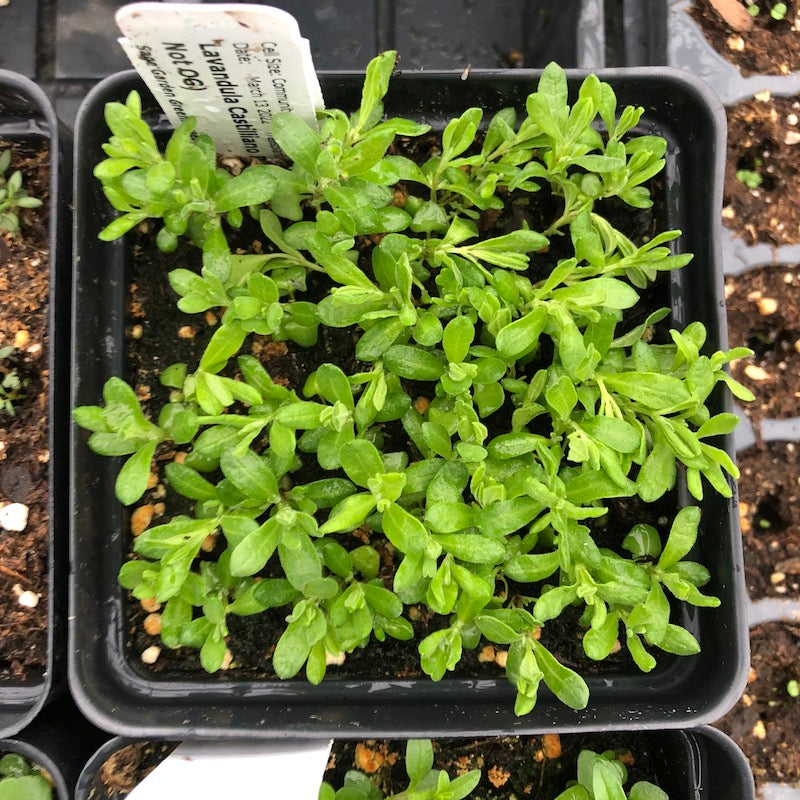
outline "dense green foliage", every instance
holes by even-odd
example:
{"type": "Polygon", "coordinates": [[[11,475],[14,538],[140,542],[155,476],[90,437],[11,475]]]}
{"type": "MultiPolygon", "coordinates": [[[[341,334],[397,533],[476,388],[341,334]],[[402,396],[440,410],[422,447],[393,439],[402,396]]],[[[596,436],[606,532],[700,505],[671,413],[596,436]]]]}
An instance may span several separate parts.
{"type": "Polygon", "coordinates": [[[734,414],[711,415],[705,403],[718,382],[745,396],[723,367],[746,350],[704,354],[705,328],[697,322],[653,344],[653,328],[670,312],[656,309],[638,325],[624,324],[644,288],[662,272],[681,268],[692,256],[671,254],[672,230],[635,244],[601,216],[601,199],[615,197],[638,210],[652,205],[647,183],[664,166],[665,140],[632,134],[643,109],[627,107],[618,114],[613,89],[591,75],[570,106],[564,71],[550,64],[526,104],[526,114],[503,108],[482,127],[482,110],[472,107],[446,126],[434,154],[418,163],[389,151],[394,141],[427,133],[427,125],[384,117],[383,103],[395,57],[387,52],[370,63],[358,112],[322,111],[319,132],[290,114],[275,116],[273,135],[292,163],[249,166],[235,177],[218,167],[213,142],[184,122],[161,153],[142,116],[137,94],[106,108],[112,136],[96,172],[119,216],[100,235],[112,240],[149,217],[163,222],[157,244],[170,251],[185,233],[203,250],[203,270],[175,269],[168,277],[184,313],[218,310],[222,318],[197,365],[174,364],[161,377],[174,392],[154,422],[145,418],[132,388],[116,377],[107,381],[103,405],[75,409],[77,423],[92,432],[88,446],[106,456],[128,456],[115,484],[120,501],[132,505],[144,494],[156,450],[163,442],[189,453],[183,462],[166,465],[166,479],[173,490],[194,502],[194,514],[174,517],[140,535],[119,579],[135,596],[163,602],[162,639],[168,647],[199,647],[204,668],[217,671],[226,653],[227,617],[286,607],[286,627],[271,658],[275,673],[288,679],[304,668],[310,682],[322,681],[328,659],[385,638],[412,639],[409,605],[425,604],[447,623],[418,642],[422,669],[437,681],[483,639],[508,648],[506,672],[517,691],[516,714],[532,710],[541,680],[567,705],[582,709],[589,699],[585,681],[539,642],[540,629],[569,606],[581,606],[586,656],[602,661],[621,639],[643,671],[654,668],[651,647],[686,656],[699,650],[694,636],[670,620],[670,595],[695,605],[714,606],[719,601],[700,592],[710,573],[687,557],[698,535],[700,511],[692,505],[677,512],[666,542],[649,523],[624,532],[614,550],[596,545],[590,527],[607,513],[607,499],[637,496],[649,504],[672,490],[680,474],[698,500],[710,488],[729,498],[737,467],[710,439],[734,429],[734,414]],[[357,330],[357,372],[324,363],[296,390],[277,384],[246,348],[253,333],[310,347],[322,327],[357,330]],[[539,190],[556,196],[559,211],[541,233],[521,224],[496,236],[483,223],[539,190]],[[260,221],[264,254],[231,254],[224,231],[241,225],[246,213],[260,221]],[[536,269],[554,240],[569,244],[572,253],[536,279],[536,269]],[[207,536],[221,531],[219,558],[197,557],[207,536]],[[330,288],[317,303],[305,294],[310,275],[330,288]],[[388,579],[380,569],[387,540],[397,569],[388,579]],[[398,430],[413,446],[398,452],[387,444],[398,430]],[[303,481],[311,458],[326,477],[303,481]],[[358,527],[369,534],[364,545],[349,534],[358,527]]]}
{"type": "Polygon", "coordinates": [[[0,758],[0,800],[51,800],[53,794],[51,784],[42,773],[39,767],[29,762],[22,756],[16,753],[7,753],[0,758]]]}

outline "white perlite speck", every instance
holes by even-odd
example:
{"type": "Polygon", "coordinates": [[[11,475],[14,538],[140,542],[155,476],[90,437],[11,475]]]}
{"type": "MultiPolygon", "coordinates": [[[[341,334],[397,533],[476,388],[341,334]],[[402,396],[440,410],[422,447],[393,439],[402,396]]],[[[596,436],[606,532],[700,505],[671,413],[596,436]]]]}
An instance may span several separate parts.
{"type": "Polygon", "coordinates": [[[24,531],[27,525],[29,510],[27,506],[20,503],[11,503],[0,508],[0,527],[7,531],[18,532],[24,531]]]}
{"type": "Polygon", "coordinates": [[[26,608],[35,608],[38,604],[40,600],[40,595],[37,593],[29,590],[21,593],[18,598],[18,604],[26,608]]]}

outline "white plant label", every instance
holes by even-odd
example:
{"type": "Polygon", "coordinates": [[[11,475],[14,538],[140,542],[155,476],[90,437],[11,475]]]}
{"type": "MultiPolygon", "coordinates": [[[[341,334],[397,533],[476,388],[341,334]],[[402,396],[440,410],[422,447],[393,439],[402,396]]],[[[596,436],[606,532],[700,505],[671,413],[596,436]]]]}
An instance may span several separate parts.
{"type": "Polygon", "coordinates": [[[123,35],[119,42],[173,125],[177,125],[191,115],[198,119],[198,130],[213,137],[221,154],[233,156],[271,156],[280,151],[271,133],[271,119],[276,112],[292,111],[316,128],[316,110],[325,106],[312,62],[308,40],[302,39],[296,19],[286,12],[272,7],[237,3],[218,4],[139,2],[121,7],[116,14],[116,21],[123,35]]]}
{"type": "Polygon", "coordinates": [[[317,800],[324,771],[330,755],[332,740],[318,741],[284,742],[204,742],[182,743],[127,795],[129,800],[174,800],[181,797],[189,797],[193,800],[219,800],[224,797],[239,800],[275,800],[280,797],[295,800],[317,800]]]}

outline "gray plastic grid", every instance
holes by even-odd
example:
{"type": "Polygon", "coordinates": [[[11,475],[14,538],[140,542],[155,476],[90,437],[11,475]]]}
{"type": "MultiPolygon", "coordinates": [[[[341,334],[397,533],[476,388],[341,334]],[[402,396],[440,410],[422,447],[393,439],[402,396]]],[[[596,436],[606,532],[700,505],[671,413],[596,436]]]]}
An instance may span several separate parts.
{"type": "MultiPolygon", "coordinates": [[[[399,49],[402,69],[481,69],[506,67],[509,53],[519,49],[527,65],[542,67],[553,57],[566,67],[596,69],[606,66],[605,0],[566,0],[561,9],[546,0],[507,0],[503,4],[475,3],[470,0],[439,0],[433,4],[415,0],[242,0],[246,2],[264,2],[292,12],[310,43],[317,70],[363,69],[370,57],[385,49],[399,49]],[[563,25],[565,19],[577,19],[577,24],[563,25]]],[[[23,59],[26,73],[47,85],[60,119],[73,128],[79,104],[96,80],[130,67],[116,41],[119,33],[112,17],[117,8],[133,0],[14,0],[8,8],[0,8],[0,67],[13,42],[14,57],[23,59]],[[34,3],[43,3],[46,9],[37,17],[34,3]],[[36,36],[41,40],[37,62],[36,36]]],[[[192,0],[210,3],[224,0],[192,0]]]]}

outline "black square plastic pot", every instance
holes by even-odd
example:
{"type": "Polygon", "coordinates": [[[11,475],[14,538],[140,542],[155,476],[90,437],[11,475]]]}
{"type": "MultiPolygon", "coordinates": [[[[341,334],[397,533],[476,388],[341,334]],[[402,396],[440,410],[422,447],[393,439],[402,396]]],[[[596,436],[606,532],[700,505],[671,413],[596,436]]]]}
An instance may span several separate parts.
{"type": "MultiPolygon", "coordinates": [[[[752,776],[743,754],[730,739],[717,730],[708,726],[689,731],[662,731],[643,734],[630,734],[627,741],[635,757],[637,747],[646,746],[654,761],[656,774],[651,777],[668,793],[671,800],[754,800],[755,796],[752,776]]],[[[133,744],[135,740],[117,737],[103,744],[87,763],[80,776],[75,792],[75,800],[88,800],[94,796],[93,787],[98,771],[107,759],[126,745],[133,744]]],[[[599,752],[617,746],[619,737],[612,742],[607,734],[598,734],[581,745],[599,752]]],[[[264,786],[265,793],[268,797],[270,786],[264,786]]]]}
{"type": "MultiPolygon", "coordinates": [[[[662,654],[654,671],[589,675],[589,707],[573,712],[543,688],[534,712],[518,719],[513,713],[514,689],[505,680],[459,679],[327,680],[315,687],[297,679],[289,682],[232,679],[229,674],[176,679],[148,674],[125,643],[126,597],[116,578],[129,547],[127,514],[114,497],[115,470],[86,447],[86,433],[72,429],[72,550],[70,683],[83,712],[103,728],[130,736],[177,738],[202,737],[437,736],[635,728],[675,728],[715,720],[734,704],[745,685],[747,654],[741,550],[736,501],[710,494],[702,504],[702,533],[692,557],[711,566],[713,577],[706,590],[722,599],[720,609],[682,609],[677,620],[698,638],[702,653],[680,659],[662,654]]],[[[672,305],[675,328],[699,319],[708,328],[708,351],[726,347],[725,315],[718,247],[725,123],[721,105],[705,86],[674,70],[602,70],[598,76],[612,84],[620,104],[644,105],[641,131],[665,136],[669,146],[662,185],[663,228],[681,228],[680,250],[696,254],[690,265],[672,275],[657,306],[672,305]]],[[[124,324],[132,252],[127,242],[103,243],[96,236],[113,214],[92,174],[107,135],[102,112],[107,101],[123,101],[132,88],[142,92],[146,118],[164,130],[163,118],[134,72],[104,80],[88,97],[79,114],[76,138],[73,406],[97,403],[108,376],[126,376],[124,324]]],[[[392,80],[385,107],[390,114],[419,119],[439,129],[469,106],[483,106],[489,113],[508,106],[524,107],[525,97],[535,89],[538,72],[520,70],[469,74],[402,73],[392,80]]],[[[324,72],[320,77],[327,105],[348,109],[358,104],[362,75],[324,72]]],[[[712,396],[712,414],[730,408],[721,393],[712,396]]],[[[574,91],[586,73],[569,72],[570,87],[574,91]]],[[[687,491],[676,490],[680,506],[690,502],[687,491]]],[[[730,437],[722,445],[732,452],[730,437]]]]}
{"type": "Polygon", "coordinates": [[[66,208],[66,197],[58,176],[61,168],[69,169],[69,150],[60,148],[58,124],[50,102],[42,90],[30,80],[16,73],[0,70],[0,137],[11,141],[47,142],[50,154],[49,195],[49,303],[47,368],[49,373],[48,414],[49,436],[49,544],[47,666],[43,672],[28,674],[24,680],[0,679],[0,736],[14,735],[36,716],[64,676],[66,633],[67,577],[66,573],[67,539],[67,519],[66,508],[67,396],[69,353],[69,326],[65,319],[69,309],[69,282],[60,275],[68,261],[59,266],[59,254],[66,255],[69,249],[66,215],[59,213],[59,206],[66,208]]]}

